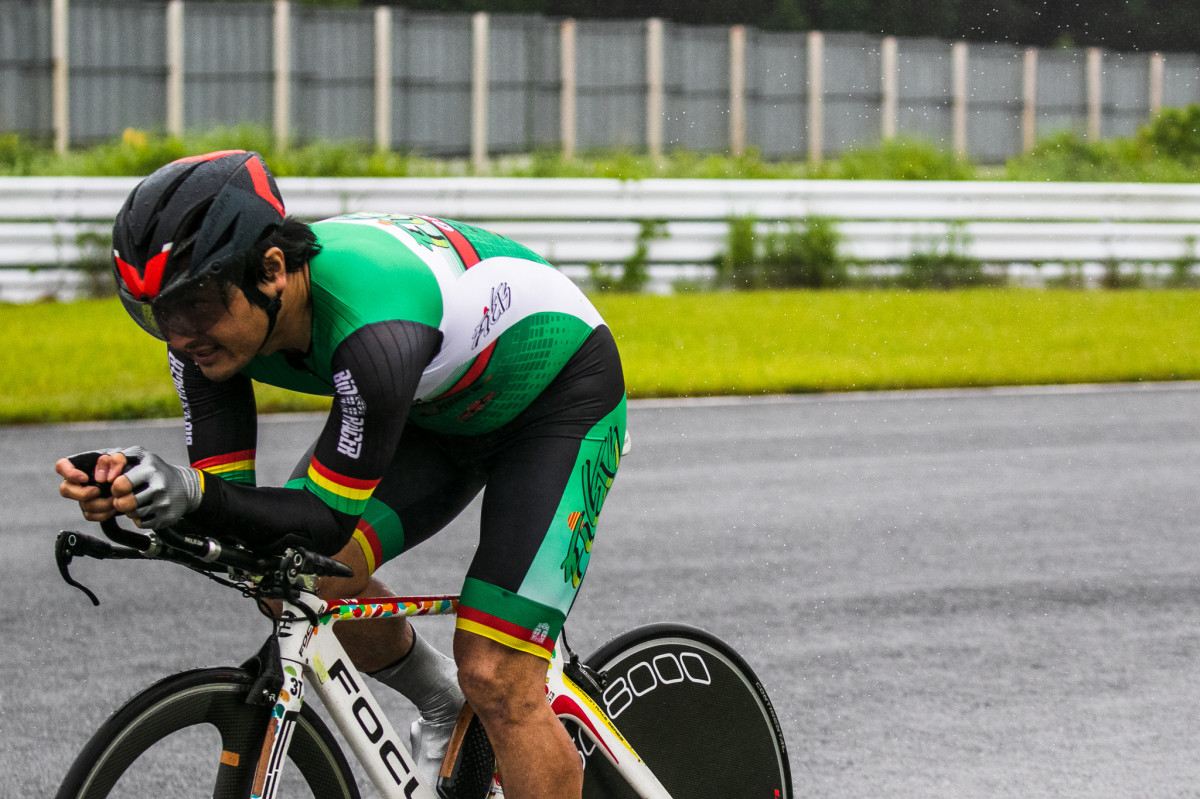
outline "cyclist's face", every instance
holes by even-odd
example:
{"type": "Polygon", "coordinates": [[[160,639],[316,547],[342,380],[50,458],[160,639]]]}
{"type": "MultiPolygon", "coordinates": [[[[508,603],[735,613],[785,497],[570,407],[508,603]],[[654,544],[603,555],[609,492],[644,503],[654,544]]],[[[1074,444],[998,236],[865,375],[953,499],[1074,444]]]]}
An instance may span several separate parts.
{"type": "Polygon", "coordinates": [[[171,346],[182,351],[197,364],[206,377],[214,381],[222,381],[230,378],[249,363],[257,353],[266,335],[268,324],[267,314],[260,308],[250,303],[239,287],[229,285],[224,296],[201,296],[179,304],[175,309],[169,307],[156,317],[171,346]]]}
{"type": "Polygon", "coordinates": [[[210,329],[229,312],[229,303],[232,286],[224,280],[212,278],[189,287],[180,296],[170,295],[157,299],[151,307],[155,322],[164,335],[174,334],[178,337],[190,339],[198,337],[210,329]]]}

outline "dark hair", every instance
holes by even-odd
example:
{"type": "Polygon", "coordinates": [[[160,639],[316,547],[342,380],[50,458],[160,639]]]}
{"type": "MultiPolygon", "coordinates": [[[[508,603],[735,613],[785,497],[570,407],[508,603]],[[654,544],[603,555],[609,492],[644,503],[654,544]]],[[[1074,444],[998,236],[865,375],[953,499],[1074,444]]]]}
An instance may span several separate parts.
{"type": "Polygon", "coordinates": [[[253,286],[267,278],[262,262],[265,252],[274,247],[278,247],[284,255],[286,272],[294,272],[300,270],[322,250],[321,246],[309,225],[292,216],[287,216],[280,225],[258,240],[248,252],[242,281],[243,287],[253,286]]]}

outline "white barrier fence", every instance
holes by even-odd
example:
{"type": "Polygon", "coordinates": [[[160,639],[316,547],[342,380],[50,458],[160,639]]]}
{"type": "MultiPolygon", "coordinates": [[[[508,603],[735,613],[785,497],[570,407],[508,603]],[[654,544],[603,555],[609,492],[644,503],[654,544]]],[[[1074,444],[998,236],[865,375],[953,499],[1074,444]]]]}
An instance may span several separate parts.
{"type": "MultiPolygon", "coordinates": [[[[430,179],[364,179],[284,178],[279,182],[290,213],[311,221],[351,211],[412,212],[475,223],[522,242],[579,280],[587,277],[587,264],[619,265],[635,253],[644,221],[661,221],[664,237],[645,241],[653,290],[668,290],[673,280],[709,276],[714,258],[724,251],[731,217],[752,217],[764,225],[819,215],[835,220],[842,239],[840,254],[851,262],[893,265],[958,235],[963,254],[1007,269],[1012,277],[1053,274],[1065,265],[1079,265],[1090,275],[1103,271],[1105,264],[1167,264],[1193,260],[1200,235],[1200,185],[1093,184],[982,182],[785,181],[446,178],[430,179]]],[[[0,300],[23,301],[50,294],[67,298],[79,292],[86,281],[74,265],[87,256],[106,258],[103,244],[113,217],[137,179],[111,178],[0,178],[0,300]]]]}

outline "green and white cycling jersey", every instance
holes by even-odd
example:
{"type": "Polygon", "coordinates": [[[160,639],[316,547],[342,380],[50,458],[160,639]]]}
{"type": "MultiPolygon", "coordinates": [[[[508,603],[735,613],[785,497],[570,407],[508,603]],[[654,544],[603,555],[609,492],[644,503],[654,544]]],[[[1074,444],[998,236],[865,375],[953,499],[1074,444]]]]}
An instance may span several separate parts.
{"type": "Polygon", "coordinates": [[[323,551],[335,552],[347,542],[377,485],[394,459],[405,424],[452,437],[483,437],[504,429],[541,394],[604,321],[582,292],[566,277],[522,244],[469,225],[421,216],[357,213],[313,224],[321,250],[307,265],[312,309],[312,344],[308,353],[280,352],[257,356],[240,374],[222,383],[209,382],[183,352],[171,351],[171,367],[184,407],[191,465],[222,480],[207,481],[198,519],[220,524],[236,520],[248,539],[264,544],[297,535],[323,551]],[[335,399],[308,466],[301,492],[255,488],[256,416],[251,380],[335,399]]]}
{"type": "Polygon", "coordinates": [[[567,278],[525,246],[472,226],[428,217],[357,213],[313,224],[323,250],[310,264],[314,314],[313,349],[297,370],[296,359],[277,354],[256,359],[245,373],[262,382],[311,393],[333,393],[336,388],[333,372],[334,351],[357,330],[379,322],[410,321],[434,327],[443,335],[439,349],[422,371],[409,422],[437,432],[467,435],[492,431],[514,418],[552,379],[602,319],[581,291],[567,278]]]}
{"type": "Polygon", "coordinates": [[[469,225],[421,216],[354,214],[313,224],[321,250],[307,265],[312,309],[312,350],[257,356],[238,376],[222,382],[209,381],[184,352],[170,351],[171,367],[184,407],[191,464],[205,475],[201,506],[187,517],[258,550],[276,551],[295,542],[332,555],[356,541],[370,571],[440,530],[485,487],[478,547],[464,582],[457,626],[537,656],[547,658],[588,567],[599,514],[620,464],[626,419],[623,376],[615,342],[597,311],[569,279],[523,245],[469,225]],[[252,380],[335,398],[323,429],[284,488],[255,485],[256,419],[252,380]]]}

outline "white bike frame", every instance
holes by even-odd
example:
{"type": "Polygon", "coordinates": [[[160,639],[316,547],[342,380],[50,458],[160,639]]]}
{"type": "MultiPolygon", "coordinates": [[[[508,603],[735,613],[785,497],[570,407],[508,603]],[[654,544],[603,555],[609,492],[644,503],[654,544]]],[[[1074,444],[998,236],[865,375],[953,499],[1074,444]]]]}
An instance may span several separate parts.
{"type": "MultiPolygon", "coordinates": [[[[396,597],[326,602],[309,593],[302,593],[298,600],[318,618],[318,625],[311,625],[301,608],[285,601],[277,635],[284,683],[275,701],[251,795],[252,799],[274,799],[294,724],[309,687],[316,694],[379,793],[386,799],[437,799],[435,787],[422,782],[415,770],[413,758],[331,630],[336,622],[403,616],[453,614],[457,606],[457,596],[396,597]]],[[[595,703],[563,673],[563,643],[560,636],[547,673],[547,697],[558,717],[574,720],[642,799],[672,799],[667,791],[595,703]]]]}

